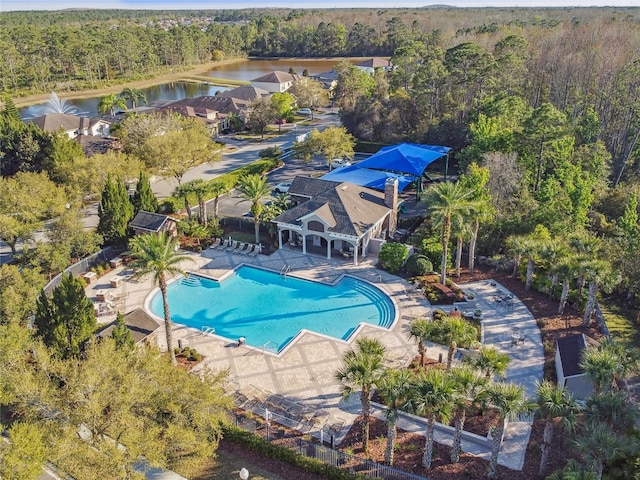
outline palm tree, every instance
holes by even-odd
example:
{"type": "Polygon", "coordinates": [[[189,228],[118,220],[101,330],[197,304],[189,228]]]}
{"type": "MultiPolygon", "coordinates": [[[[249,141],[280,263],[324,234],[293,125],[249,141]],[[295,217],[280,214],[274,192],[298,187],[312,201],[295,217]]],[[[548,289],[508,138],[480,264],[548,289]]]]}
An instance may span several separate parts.
{"type": "Polygon", "coordinates": [[[231,188],[228,184],[218,181],[213,181],[210,185],[210,193],[214,198],[214,217],[217,221],[218,215],[219,197],[229,192],[231,188]]]}
{"type": "Polygon", "coordinates": [[[587,397],[585,404],[585,414],[587,422],[600,422],[609,426],[609,428],[617,433],[623,434],[630,431],[634,426],[640,417],[640,412],[637,405],[631,401],[625,391],[606,390],[605,391],[593,394],[587,397]]]}
{"type": "Polygon", "coordinates": [[[605,462],[613,459],[625,451],[625,449],[628,445],[628,441],[625,437],[618,435],[609,428],[603,423],[596,422],[587,424],[583,431],[573,442],[574,449],[578,452],[589,465],[597,480],[602,478],[605,462]]]}
{"type": "Polygon", "coordinates": [[[496,410],[498,414],[495,423],[491,428],[492,440],[492,448],[487,477],[491,479],[495,477],[496,473],[499,452],[505,428],[505,422],[524,416],[530,413],[534,408],[533,404],[526,400],[524,394],[524,387],[515,384],[507,383],[492,383],[482,393],[481,397],[484,404],[490,406],[496,410]]]}
{"type": "Polygon", "coordinates": [[[564,243],[560,243],[556,238],[545,245],[540,252],[541,257],[548,266],[547,270],[551,278],[551,283],[548,292],[550,298],[553,296],[555,288],[558,283],[560,275],[557,267],[562,264],[564,259],[568,256],[568,251],[567,247],[564,243]]]}
{"type": "Polygon", "coordinates": [[[244,200],[250,201],[252,205],[251,210],[254,219],[255,229],[255,242],[256,244],[260,243],[259,229],[263,207],[261,201],[270,196],[271,186],[266,181],[266,177],[255,174],[251,174],[240,179],[240,183],[238,188],[244,200]]]}
{"type": "Polygon", "coordinates": [[[127,110],[126,100],[122,97],[118,97],[114,92],[105,96],[101,97],[98,106],[98,113],[104,114],[108,112],[111,116],[115,115],[117,110],[127,110]]]}
{"type": "Polygon", "coordinates": [[[175,196],[179,198],[184,198],[185,210],[190,221],[192,218],[192,213],[191,206],[189,200],[189,196],[194,193],[191,184],[183,184],[185,185],[180,185],[176,188],[175,192],[175,196]]]}
{"type": "Polygon", "coordinates": [[[481,376],[475,371],[466,367],[456,367],[451,370],[450,374],[454,384],[454,391],[452,399],[453,407],[453,417],[455,430],[450,458],[452,463],[458,463],[461,446],[462,434],[466,417],[467,406],[471,403],[473,403],[481,390],[487,383],[487,379],[481,376]]]}
{"type": "Polygon", "coordinates": [[[512,235],[506,239],[506,244],[508,253],[512,256],[514,264],[512,275],[513,278],[516,278],[518,269],[522,258],[525,254],[527,250],[526,237],[522,235],[512,235]]]}
{"type": "Polygon", "coordinates": [[[387,425],[387,446],[385,452],[385,463],[388,465],[393,465],[393,456],[397,434],[397,422],[400,409],[404,408],[407,401],[410,388],[415,379],[415,373],[409,369],[387,369],[382,376],[379,382],[377,393],[383,401],[387,408],[385,416],[385,420],[387,425]]]}
{"type": "Polygon", "coordinates": [[[461,215],[457,215],[452,218],[452,230],[456,238],[455,276],[460,278],[461,263],[464,240],[471,236],[471,227],[469,223],[470,218],[467,216],[461,215]]]}
{"type": "Polygon", "coordinates": [[[596,476],[593,472],[583,469],[585,468],[573,459],[569,459],[565,467],[561,470],[555,472],[547,477],[547,480],[596,480],[596,476]]]}
{"type": "Polygon", "coordinates": [[[408,335],[410,339],[417,340],[418,344],[418,352],[420,356],[420,366],[423,367],[425,363],[425,359],[427,350],[424,340],[429,337],[431,332],[435,326],[434,322],[424,318],[416,318],[409,325],[408,335]]]}
{"type": "Polygon", "coordinates": [[[440,229],[441,237],[441,242],[443,250],[441,265],[441,274],[440,283],[445,284],[446,280],[446,269],[449,243],[451,234],[452,218],[457,215],[468,215],[473,207],[473,203],[469,200],[474,190],[465,190],[456,183],[445,182],[440,183],[433,187],[427,192],[426,199],[434,226],[436,226],[440,229]]]}
{"type": "Polygon", "coordinates": [[[121,92],[120,96],[126,100],[124,101],[131,101],[132,109],[135,109],[139,101],[147,106],[147,99],[145,93],[140,90],[135,88],[131,88],[127,87],[121,92]]]}
{"type": "Polygon", "coordinates": [[[562,289],[559,303],[558,312],[559,316],[563,314],[569,294],[571,280],[576,277],[576,265],[572,256],[569,256],[564,258],[557,264],[553,267],[553,271],[558,277],[562,285],[562,289]]]}
{"type": "Polygon", "coordinates": [[[532,235],[526,237],[524,244],[524,254],[527,259],[527,265],[525,285],[525,290],[530,290],[533,282],[533,278],[536,264],[536,260],[540,252],[546,243],[536,238],[532,235]]]}
{"type": "Polygon", "coordinates": [[[494,212],[494,208],[488,198],[482,197],[477,199],[474,205],[471,215],[472,220],[471,231],[471,235],[469,243],[469,252],[468,267],[469,273],[474,273],[475,259],[475,253],[480,223],[491,219],[494,212]]]}
{"type": "Polygon", "coordinates": [[[537,409],[536,414],[540,417],[544,419],[545,423],[541,448],[541,457],[538,475],[538,479],[541,480],[545,478],[548,464],[548,458],[553,441],[555,424],[559,422],[563,429],[570,431],[574,429],[576,417],[575,416],[579,409],[578,405],[568,392],[563,387],[546,380],[537,384],[537,409]]]}
{"type": "Polygon", "coordinates": [[[584,351],[580,365],[589,378],[593,381],[595,393],[599,393],[606,389],[613,388],[616,376],[616,372],[620,367],[619,359],[617,355],[607,349],[589,348],[584,351]]]}
{"type": "Polygon", "coordinates": [[[207,227],[207,218],[206,203],[207,197],[211,192],[208,184],[205,180],[201,179],[196,179],[184,185],[187,186],[188,184],[188,189],[195,194],[199,205],[199,221],[203,226],[207,227]]]}
{"type": "Polygon", "coordinates": [[[583,231],[579,231],[571,236],[569,240],[569,244],[571,249],[575,254],[578,277],[578,299],[581,299],[585,282],[583,265],[588,264],[597,254],[601,246],[601,240],[596,237],[591,233],[583,231]]]}
{"type": "Polygon", "coordinates": [[[584,278],[589,284],[587,300],[584,313],[583,322],[584,327],[588,325],[596,308],[598,291],[602,286],[608,290],[612,289],[620,280],[620,276],[612,269],[610,264],[602,260],[595,259],[585,264],[584,278]]]}
{"type": "Polygon", "coordinates": [[[511,360],[510,356],[501,352],[495,347],[485,345],[481,346],[476,355],[466,356],[462,361],[466,363],[477,370],[481,371],[488,380],[497,375],[504,379],[511,360]]]}
{"type": "Polygon", "coordinates": [[[167,234],[146,234],[135,237],[130,242],[131,255],[135,260],[128,265],[136,272],[135,276],[140,277],[151,274],[159,286],[162,295],[165,325],[166,341],[172,364],[176,366],[177,362],[173,348],[173,344],[170,313],[167,292],[167,275],[186,274],[179,266],[180,262],[192,259],[177,252],[177,242],[167,234]]]}
{"type": "Polygon", "coordinates": [[[433,322],[434,326],[429,333],[428,340],[448,347],[447,364],[446,371],[450,370],[455,352],[457,347],[467,348],[477,341],[478,334],[476,328],[463,318],[457,317],[445,317],[433,322]]]}
{"type": "Polygon", "coordinates": [[[436,420],[448,424],[453,408],[452,398],[454,394],[454,383],[451,377],[444,371],[437,369],[430,369],[419,373],[409,395],[408,408],[417,414],[426,418],[427,422],[425,434],[425,447],[422,464],[426,468],[430,468],[432,459],[433,447],[433,432],[436,420]]]}
{"type": "Polygon", "coordinates": [[[372,389],[378,385],[384,371],[384,362],[385,348],[378,340],[364,337],[356,340],[356,349],[348,350],[343,357],[343,366],[336,372],[335,377],[343,385],[342,390],[343,396],[348,397],[356,387],[361,389],[360,395],[363,419],[362,424],[363,446],[365,454],[368,453],[370,416],[371,412],[371,399],[372,389]]]}

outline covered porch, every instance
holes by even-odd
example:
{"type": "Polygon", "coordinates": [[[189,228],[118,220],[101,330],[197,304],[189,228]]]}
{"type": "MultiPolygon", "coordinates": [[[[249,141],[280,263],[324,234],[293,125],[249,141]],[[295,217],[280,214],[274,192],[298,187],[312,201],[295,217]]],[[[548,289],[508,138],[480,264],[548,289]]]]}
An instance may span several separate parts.
{"type": "Polygon", "coordinates": [[[279,248],[282,249],[285,245],[292,249],[300,251],[305,254],[323,255],[328,259],[341,259],[352,263],[357,266],[359,259],[366,257],[368,244],[368,238],[364,237],[360,238],[340,236],[338,238],[326,232],[321,233],[317,232],[310,233],[306,233],[292,229],[278,228],[278,234],[279,248]]]}

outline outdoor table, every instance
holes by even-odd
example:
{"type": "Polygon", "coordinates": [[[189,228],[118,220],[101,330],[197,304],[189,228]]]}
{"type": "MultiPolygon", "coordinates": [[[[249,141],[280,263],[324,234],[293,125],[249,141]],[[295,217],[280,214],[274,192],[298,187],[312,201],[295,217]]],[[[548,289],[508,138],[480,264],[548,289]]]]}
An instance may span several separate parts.
{"type": "Polygon", "coordinates": [[[110,287],[113,288],[117,288],[121,286],[122,281],[122,277],[116,276],[110,282],[110,287]]]}

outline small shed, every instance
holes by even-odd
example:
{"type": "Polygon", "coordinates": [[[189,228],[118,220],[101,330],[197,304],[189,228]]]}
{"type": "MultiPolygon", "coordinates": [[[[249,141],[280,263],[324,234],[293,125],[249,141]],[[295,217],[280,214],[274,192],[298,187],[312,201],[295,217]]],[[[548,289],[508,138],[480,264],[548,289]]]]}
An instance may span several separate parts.
{"type": "MultiPolygon", "coordinates": [[[[125,316],[125,324],[129,330],[133,341],[137,344],[142,344],[155,345],[157,332],[161,325],[142,309],[136,309],[125,316]]],[[[98,333],[98,337],[102,338],[111,337],[117,321],[113,321],[98,333]]]]}
{"type": "Polygon", "coordinates": [[[173,237],[177,237],[177,220],[171,217],[166,215],[148,212],[144,211],[140,211],[129,224],[129,227],[134,230],[135,235],[147,234],[148,233],[160,233],[165,232],[173,237]]]}
{"type": "Polygon", "coordinates": [[[556,344],[555,365],[558,385],[562,386],[578,400],[584,399],[593,392],[593,383],[586,374],[580,364],[584,353],[593,343],[597,344],[596,340],[589,339],[583,334],[574,334],[557,339],[556,344]]]}

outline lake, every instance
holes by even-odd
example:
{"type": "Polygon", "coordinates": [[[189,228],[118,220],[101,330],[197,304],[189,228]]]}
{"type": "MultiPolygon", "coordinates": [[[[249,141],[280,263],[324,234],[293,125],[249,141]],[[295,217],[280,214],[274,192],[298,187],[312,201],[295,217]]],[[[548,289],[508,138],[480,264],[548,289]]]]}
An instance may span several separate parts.
{"type": "MultiPolygon", "coordinates": [[[[216,67],[203,74],[211,77],[234,80],[240,80],[249,81],[275,70],[288,71],[293,67],[297,73],[301,74],[306,67],[312,75],[331,70],[337,61],[329,60],[271,59],[267,60],[257,59],[248,59],[250,60],[221,65],[216,67]]],[[[148,102],[156,100],[177,100],[215,94],[231,88],[212,84],[184,82],[172,82],[140,89],[145,93],[148,102]]],[[[97,107],[101,97],[91,97],[93,98],[76,99],[70,98],[64,100],[64,104],[70,107],[74,107],[78,110],[77,114],[91,117],[98,116],[97,107]]],[[[42,103],[19,109],[20,116],[25,120],[44,115],[47,111],[51,111],[51,107],[46,103],[42,103]]]]}

